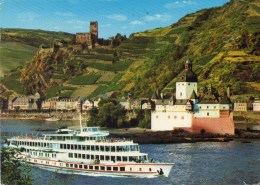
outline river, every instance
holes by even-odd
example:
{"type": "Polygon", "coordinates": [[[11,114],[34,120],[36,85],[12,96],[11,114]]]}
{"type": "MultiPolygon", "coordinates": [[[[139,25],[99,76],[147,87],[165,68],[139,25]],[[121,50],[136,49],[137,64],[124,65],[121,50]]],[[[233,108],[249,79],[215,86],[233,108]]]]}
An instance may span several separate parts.
{"type": "MultiPolygon", "coordinates": [[[[73,185],[118,185],[116,184],[125,185],[131,184],[138,185],[148,184],[153,185],[180,185],[185,184],[190,185],[208,185],[229,184],[231,185],[260,184],[260,140],[253,140],[249,143],[243,143],[240,141],[236,140],[229,142],[213,142],[195,143],[173,144],[146,144],[140,145],[141,151],[149,154],[149,156],[158,161],[165,162],[173,162],[175,164],[168,178],[163,177],[153,178],[141,178],[119,177],[109,177],[61,174],[42,169],[36,167],[32,167],[32,174],[34,179],[33,184],[36,185],[54,184],[73,185]]],[[[40,134],[40,132],[35,131],[36,128],[57,127],[60,125],[72,125],[76,123],[63,122],[53,123],[42,121],[20,120],[1,120],[1,134],[10,136],[22,133],[35,134],[40,134]]]]}

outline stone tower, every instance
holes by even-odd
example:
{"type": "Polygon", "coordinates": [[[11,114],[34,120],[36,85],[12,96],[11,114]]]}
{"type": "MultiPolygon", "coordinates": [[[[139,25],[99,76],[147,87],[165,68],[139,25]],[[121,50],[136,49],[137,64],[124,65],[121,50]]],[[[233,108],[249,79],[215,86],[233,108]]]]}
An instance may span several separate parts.
{"type": "Polygon", "coordinates": [[[95,47],[95,43],[97,43],[98,39],[98,22],[97,21],[94,21],[90,22],[90,31],[92,43],[92,47],[94,48],[95,47]]]}

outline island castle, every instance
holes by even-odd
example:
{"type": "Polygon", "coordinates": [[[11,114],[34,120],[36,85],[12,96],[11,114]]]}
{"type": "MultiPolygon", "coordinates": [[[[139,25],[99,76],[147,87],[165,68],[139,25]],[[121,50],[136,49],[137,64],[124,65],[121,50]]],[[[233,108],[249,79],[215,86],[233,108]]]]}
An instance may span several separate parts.
{"type": "Polygon", "coordinates": [[[219,97],[210,85],[205,91],[203,96],[199,97],[196,95],[198,94],[197,87],[198,81],[197,76],[192,70],[192,63],[188,60],[185,65],[186,75],[181,77],[181,78],[176,84],[176,97],[166,100],[167,99],[156,100],[156,106],[155,111],[152,111],[151,120],[151,129],[155,131],[171,130],[179,128],[192,132],[199,133],[203,131],[203,130],[210,133],[229,134],[234,134],[234,125],[232,108],[232,104],[229,97],[229,89],[222,98],[219,97]]]}

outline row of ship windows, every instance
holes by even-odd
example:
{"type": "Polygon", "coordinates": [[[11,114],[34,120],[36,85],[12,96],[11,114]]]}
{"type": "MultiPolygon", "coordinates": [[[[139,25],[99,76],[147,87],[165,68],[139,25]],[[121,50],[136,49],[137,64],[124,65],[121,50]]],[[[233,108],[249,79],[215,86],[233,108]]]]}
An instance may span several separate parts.
{"type": "MultiPolygon", "coordinates": [[[[103,140],[107,139],[104,137],[98,136],[96,137],[85,137],[87,138],[83,137],[79,137],[80,142],[81,141],[90,140],[103,140]]],[[[57,138],[57,139],[62,141],[67,140],[73,140],[73,137],[71,136],[66,137],[62,136],[58,136],[54,137],[57,138]]]]}
{"type": "Polygon", "coordinates": [[[55,154],[48,153],[44,153],[38,152],[40,153],[36,152],[30,152],[31,156],[32,155],[43,157],[50,157],[55,158],[58,156],[55,154]]]}
{"type": "Polygon", "coordinates": [[[64,144],[60,144],[60,149],[78,150],[98,151],[113,152],[122,152],[135,151],[139,151],[139,149],[138,145],[134,145],[118,146],[108,146],[90,145],[82,145],[64,144]]]}
{"type": "Polygon", "coordinates": [[[13,141],[13,144],[16,145],[20,145],[31,146],[40,147],[44,147],[51,148],[52,146],[52,144],[50,143],[45,143],[37,142],[33,142],[19,141],[13,141]]]}
{"type": "MultiPolygon", "coordinates": [[[[60,149],[78,150],[82,150],[97,151],[115,152],[122,152],[135,151],[139,151],[139,149],[138,145],[117,146],[108,146],[90,145],[82,145],[64,144],[60,144],[60,149]]],[[[42,147],[52,148],[52,144],[48,143],[34,142],[14,141],[13,144],[29,146],[42,147]]]]}
{"type": "Polygon", "coordinates": [[[133,162],[131,161],[139,162],[143,162],[147,160],[147,156],[139,156],[141,157],[135,156],[111,156],[105,155],[107,156],[101,155],[100,156],[98,155],[80,154],[75,153],[73,154],[74,153],[69,153],[69,158],[78,158],[85,159],[98,160],[96,161],[100,160],[105,161],[103,160],[110,161],[119,161],[128,162],[126,161],[133,162]]]}
{"type": "MultiPolygon", "coordinates": [[[[119,167],[103,166],[96,166],[90,165],[74,164],[66,164],[66,167],[69,168],[83,169],[90,170],[94,170],[111,171],[125,171],[125,167],[119,167]]],[[[29,159],[29,162],[33,162],[37,163],[39,161],[35,159],[33,160],[29,159]]],[[[63,167],[63,163],[59,163],[59,166],[63,167]]],[[[49,161],[46,161],[45,164],[50,164],[49,161]]],[[[149,168],[150,173],[152,170],[152,168],[149,168]]],[[[139,171],[142,171],[142,168],[139,168],[139,171]]],[[[42,164],[45,162],[41,161],[41,165],[42,164]]],[[[56,162],[55,162],[52,164],[56,165],[56,162]]],[[[132,168],[130,168],[130,171],[132,171],[132,168]]]]}

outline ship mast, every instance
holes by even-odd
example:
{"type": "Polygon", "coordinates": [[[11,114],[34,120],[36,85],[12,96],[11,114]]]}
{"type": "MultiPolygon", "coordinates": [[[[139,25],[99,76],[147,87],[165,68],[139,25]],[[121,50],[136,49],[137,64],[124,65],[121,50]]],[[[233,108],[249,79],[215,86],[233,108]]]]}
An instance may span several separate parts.
{"type": "Polygon", "coordinates": [[[81,112],[80,115],[80,128],[81,132],[83,132],[82,121],[81,116],[81,112]]]}

